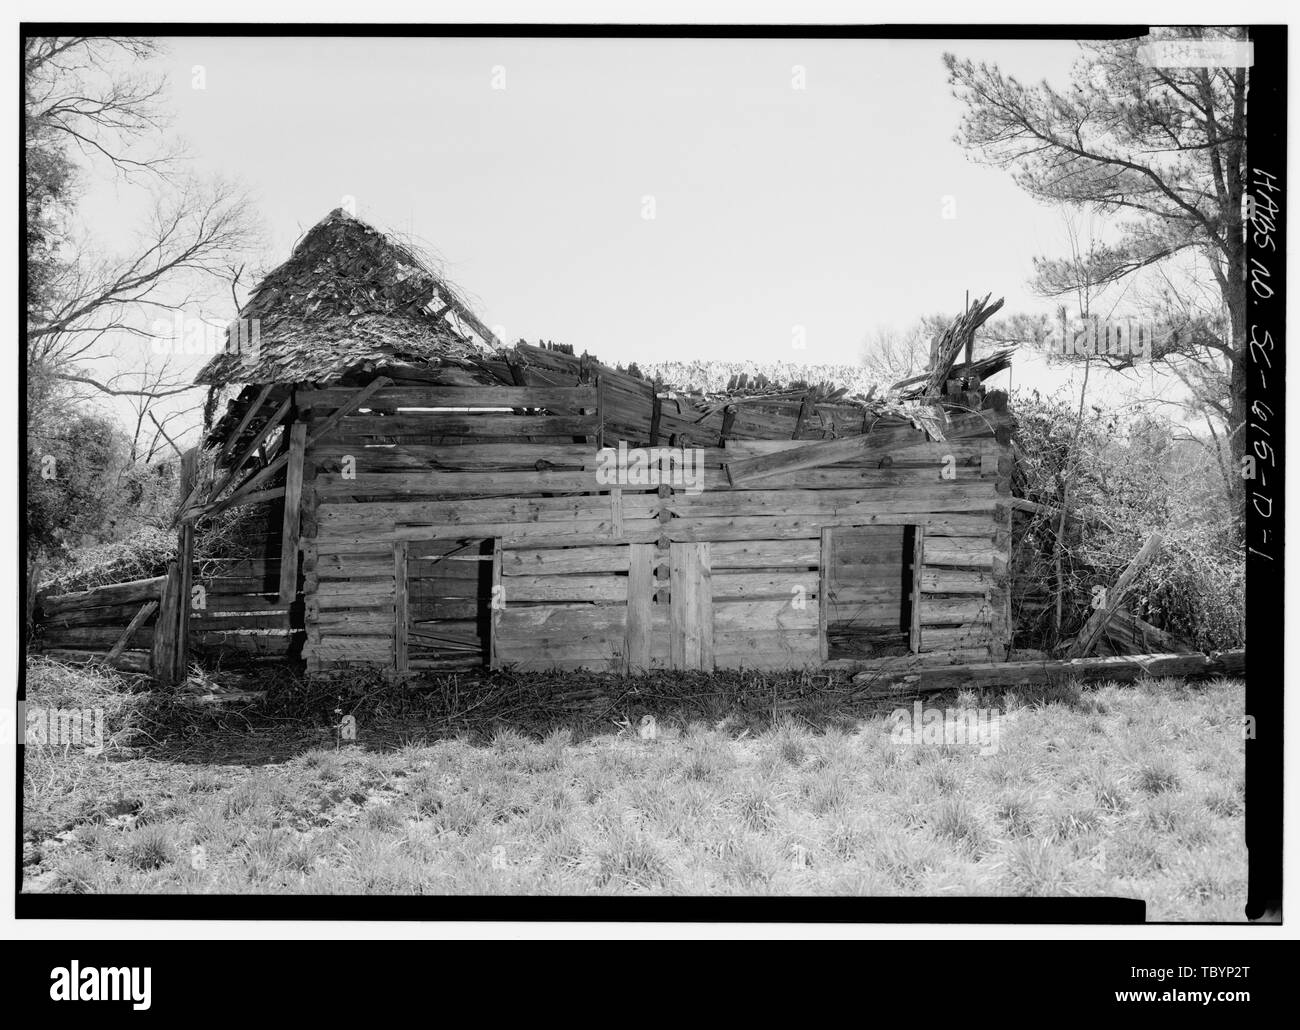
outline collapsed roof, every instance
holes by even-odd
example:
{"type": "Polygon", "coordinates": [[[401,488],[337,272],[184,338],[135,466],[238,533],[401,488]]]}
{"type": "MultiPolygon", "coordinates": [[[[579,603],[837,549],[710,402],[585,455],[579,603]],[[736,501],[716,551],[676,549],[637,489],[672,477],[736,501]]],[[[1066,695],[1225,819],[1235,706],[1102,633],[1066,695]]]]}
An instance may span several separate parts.
{"type": "Polygon", "coordinates": [[[411,249],[341,209],[336,209],[302,236],[289,259],[272,271],[258,284],[227,336],[227,349],[210,360],[195,378],[197,384],[328,382],[367,368],[394,362],[420,364],[447,357],[458,358],[492,354],[499,341],[477,319],[457,292],[411,249]]]}

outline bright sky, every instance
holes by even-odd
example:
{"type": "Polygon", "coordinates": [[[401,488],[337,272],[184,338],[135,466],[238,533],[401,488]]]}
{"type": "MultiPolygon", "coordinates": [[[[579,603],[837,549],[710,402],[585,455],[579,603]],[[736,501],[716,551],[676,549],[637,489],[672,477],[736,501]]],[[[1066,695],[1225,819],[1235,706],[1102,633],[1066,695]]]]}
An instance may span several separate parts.
{"type": "MultiPolygon", "coordinates": [[[[1033,255],[1062,251],[1061,217],[1017,190],[1006,172],[974,163],[952,140],[962,110],[946,84],[943,51],[997,63],[1022,79],[1064,81],[1080,50],[1070,42],[972,41],[181,38],[164,58],[178,134],[189,141],[197,172],[235,178],[250,188],[267,229],[266,262],[282,262],[301,233],[350,197],[358,215],[380,228],[409,233],[443,258],[447,272],[504,340],[550,338],[612,362],[694,358],[858,362],[874,329],[905,327],[927,313],[959,311],[966,291],[1006,296],[1006,313],[1049,310],[1025,289],[1033,255]],[[805,350],[792,348],[796,327],[802,327],[805,350]]],[[[103,242],[129,230],[138,206],[122,189],[98,188],[87,196],[81,212],[103,242]]],[[[1048,389],[1069,377],[1028,354],[1017,360],[1016,382],[1048,389]]]]}

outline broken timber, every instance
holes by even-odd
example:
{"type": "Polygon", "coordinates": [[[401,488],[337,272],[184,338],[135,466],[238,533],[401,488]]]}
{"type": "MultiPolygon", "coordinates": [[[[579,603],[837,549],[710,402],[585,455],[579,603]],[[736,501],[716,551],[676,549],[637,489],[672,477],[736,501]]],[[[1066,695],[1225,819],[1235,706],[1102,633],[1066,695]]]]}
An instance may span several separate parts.
{"type": "Polygon", "coordinates": [[[776,475],[810,469],[860,458],[864,453],[917,442],[917,430],[908,423],[845,438],[813,442],[805,446],[777,451],[771,453],[727,463],[725,467],[729,483],[733,486],[776,475]]]}
{"type": "Polygon", "coordinates": [[[1093,649],[1110,619],[1119,607],[1137,576],[1162,545],[1163,539],[1159,533],[1153,533],[1123,571],[1116,583],[1106,592],[1105,603],[1093,611],[1067,652],[1068,658],[1080,658],[1085,656],[1093,649]]]}
{"type": "MultiPolygon", "coordinates": [[[[233,505],[245,503],[253,488],[268,479],[286,465],[291,457],[288,449],[260,470],[252,474],[223,501],[215,501],[204,508],[186,513],[185,520],[191,522],[200,517],[212,516],[233,505]]],[[[322,422],[305,445],[308,449],[330,432],[345,417],[379,391],[393,385],[392,379],[380,376],[354,394],[339,406],[335,412],[322,422]]]]}
{"type": "Polygon", "coordinates": [[[137,631],[159,607],[159,602],[155,600],[146,602],[131,620],[117,641],[110,650],[105,659],[105,663],[112,666],[117,664],[131,639],[137,631]]]}
{"type": "Polygon", "coordinates": [[[1040,685],[1072,680],[1128,682],[1146,677],[1176,677],[1189,678],[1243,675],[1245,668],[1245,650],[1235,650],[1206,655],[1200,652],[1039,661],[974,663],[961,665],[927,665],[919,659],[887,659],[856,663],[853,681],[860,686],[878,689],[882,692],[931,692],[947,690],[1040,685]]]}

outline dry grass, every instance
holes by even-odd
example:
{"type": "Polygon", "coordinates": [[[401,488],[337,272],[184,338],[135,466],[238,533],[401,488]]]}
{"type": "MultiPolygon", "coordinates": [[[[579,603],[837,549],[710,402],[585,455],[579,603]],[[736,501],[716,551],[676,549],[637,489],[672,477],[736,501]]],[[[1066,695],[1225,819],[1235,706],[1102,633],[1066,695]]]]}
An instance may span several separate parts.
{"type": "Polygon", "coordinates": [[[1244,898],[1242,684],[1229,680],[1194,686],[1167,680],[1022,694],[965,695],[960,702],[1002,708],[999,751],[987,756],[963,745],[898,747],[889,735],[888,706],[806,710],[799,716],[659,702],[660,740],[644,741],[613,723],[613,714],[575,716],[570,727],[515,723],[441,733],[398,713],[411,739],[397,742],[373,713],[359,720],[359,742],[337,748],[328,726],[274,715],[284,707],[207,719],[208,740],[236,734],[268,746],[258,764],[201,751],[193,724],[172,724],[165,739],[155,700],[123,695],[117,680],[41,665],[28,672],[32,702],[88,705],[87,695],[115,704],[118,741],[97,754],[27,749],[25,889],[69,892],[334,893],[1113,895],[1145,898],[1152,919],[1240,920],[1244,898]],[[135,737],[121,732],[134,719],[135,737]]]}

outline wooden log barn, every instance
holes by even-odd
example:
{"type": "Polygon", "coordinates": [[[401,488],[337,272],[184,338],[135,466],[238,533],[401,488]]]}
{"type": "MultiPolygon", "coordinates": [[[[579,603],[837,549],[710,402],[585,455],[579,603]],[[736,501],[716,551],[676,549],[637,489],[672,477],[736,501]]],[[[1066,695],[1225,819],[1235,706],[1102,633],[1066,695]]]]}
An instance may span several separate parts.
{"type": "MultiPolygon", "coordinates": [[[[227,344],[197,376],[211,390],[207,461],[190,460],[179,523],[180,557],[169,575],[123,593],[121,614],[158,602],[132,629],[161,679],[180,679],[189,654],[211,652],[302,661],[309,672],[368,665],[401,674],[475,667],[633,672],[651,669],[795,669],[907,654],[938,665],[1006,660],[1011,639],[1006,576],[1010,545],[1010,421],[1004,393],[985,391],[979,379],[1007,366],[1007,354],[973,361],[974,331],[1002,304],[977,301],[934,343],[929,371],[883,397],[849,397],[835,388],[737,379],[721,394],[690,394],[555,346],[502,345],[453,289],[404,245],[339,210],[306,232],[289,259],[258,284],[227,344]],[[244,505],[239,554],[193,561],[195,527],[244,505]]],[[[100,647],[121,642],[121,625],[94,637],[100,647]]]]}

